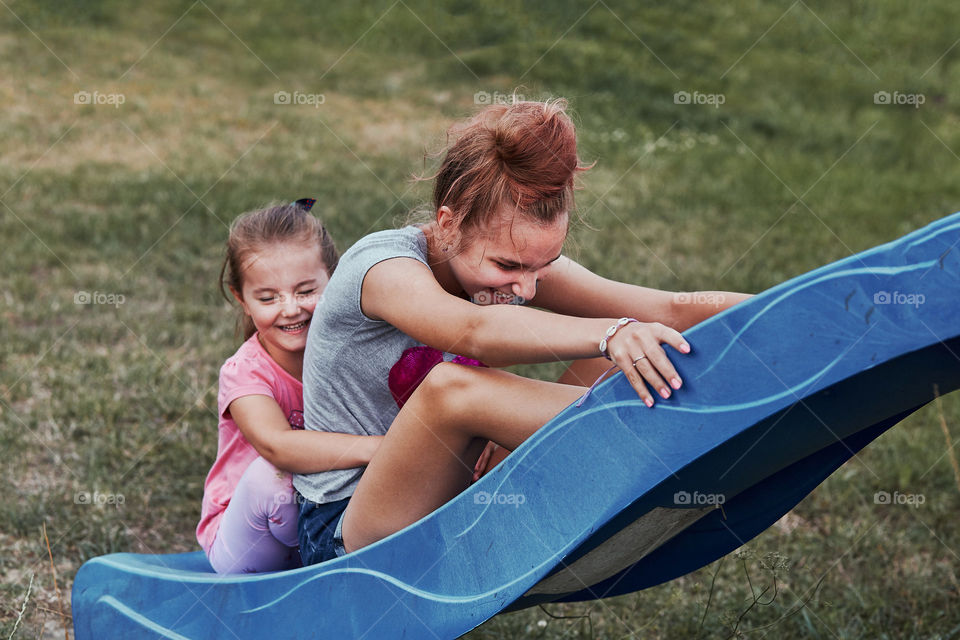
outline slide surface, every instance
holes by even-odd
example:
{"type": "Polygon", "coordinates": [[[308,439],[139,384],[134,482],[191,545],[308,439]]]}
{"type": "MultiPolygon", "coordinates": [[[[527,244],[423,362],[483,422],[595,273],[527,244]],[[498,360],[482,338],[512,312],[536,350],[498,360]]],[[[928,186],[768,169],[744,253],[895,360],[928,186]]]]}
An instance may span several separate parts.
{"type": "Polygon", "coordinates": [[[620,374],[598,386],[582,406],[566,408],[478,483],[424,519],[367,548],[329,562],[292,571],[248,576],[214,575],[201,552],[170,555],[113,554],[92,559],[81,567],[73,585],[73,616],[77,640],[111,637],[163,638],[266,637],[457,637],[498,613],[556,600],[585,600],[632,592],[675,578],[716,560],[770,526],[862,447],[935,397],[960,388],[960,214],[951,215],[908,235],[789,280],[684,332],[694,351],[686,356],[667,348],[684,382],[683,388],[648,410],[620,374]]]}

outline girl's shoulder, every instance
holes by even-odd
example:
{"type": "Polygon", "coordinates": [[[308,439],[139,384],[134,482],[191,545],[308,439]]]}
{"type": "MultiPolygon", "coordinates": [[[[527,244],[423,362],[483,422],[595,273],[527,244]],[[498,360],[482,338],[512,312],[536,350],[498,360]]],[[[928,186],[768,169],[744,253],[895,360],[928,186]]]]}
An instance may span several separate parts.
{"type": "Polygon", "coordinates": [[[250,337],[243,342],[233,354],[224,363],[233,363],[260,359],[263,349],[259,341],[257,332],[254,332],[250,337]]]}
{"type": "Polygon", "coordinates": [[[229,406],[230,402],[243,395],[266,395],[274,398],[283,408],[285,402],[292,402],[291,407],[298,403],[302,403],[302,382],[291,375],[272,359],[260,343],[256,333],[244,343],[233,356],[227,359],[220,369],[219,380],[218,404],[222,414],[229,406]]]}
{"type": "Polygon", "coordinates": [[[234,379],[238,376],[251,377],[261,377],[272,373],[274,368],[272,359],[259,342],[258,333],[254,334],[242,344],[233,355],[228,358],[221,367],[220,374],[221,383],[226,379],[234,379]]]}

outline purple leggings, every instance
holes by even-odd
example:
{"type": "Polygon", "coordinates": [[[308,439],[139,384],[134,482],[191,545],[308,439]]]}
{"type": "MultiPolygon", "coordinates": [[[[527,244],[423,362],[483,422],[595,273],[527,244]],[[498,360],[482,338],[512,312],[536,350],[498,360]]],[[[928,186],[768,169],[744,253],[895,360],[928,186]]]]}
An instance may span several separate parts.
{"type": "Polygon", "coordinates": [[[262,457],[257,457],[244,472],[223,515],[214,541],[208,552],[209,562],[217,573],[250,573],[291,569],[301,567],[297,530],[299,507],[295,502],[290,474],[278,470],[262,457]]]}

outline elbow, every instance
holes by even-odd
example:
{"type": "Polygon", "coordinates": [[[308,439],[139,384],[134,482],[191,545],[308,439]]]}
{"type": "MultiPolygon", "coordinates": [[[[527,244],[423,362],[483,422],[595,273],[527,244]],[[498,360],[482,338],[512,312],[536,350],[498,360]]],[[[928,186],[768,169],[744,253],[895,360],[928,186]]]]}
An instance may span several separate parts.
{"type": "Polygon", "coordinates": [[[504,350],[503,327],[511,326],[509,316],[503,315],[517,309],[506,304],[480,308],[480,313],[474,314],[465,330],[464,336],[457,342],[455,347],[451,352],[480,361],[489,367],[500,368],[518,364],[515,354],[511,354],[504,350]]]}
{"type": "Polygon", "coordinates": [[[464,328],[463,334],[450,351],[459,355],[480,360],[486,362],[492,358],[491,341],[487,338],[493,333],[487,328],[490,324],[487,320],[489,308],[480,308],[481,313],[472,314],[464,328]]]}
{"type": "Polygon", "coordinates": [[[264,442],[255,447],[260,456],[280,471],[286,471],[289,463],[286,456],[282,454],[283,448],[272,442],[264,442]]]}

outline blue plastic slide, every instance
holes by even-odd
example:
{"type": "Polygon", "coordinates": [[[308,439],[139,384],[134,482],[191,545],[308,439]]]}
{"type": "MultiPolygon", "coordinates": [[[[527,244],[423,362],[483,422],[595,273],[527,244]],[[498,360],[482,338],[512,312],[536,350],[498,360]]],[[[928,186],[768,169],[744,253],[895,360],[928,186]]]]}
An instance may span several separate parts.
{"type": "Polygon", "coordinates": [[[960,388],[960,214],[954,214],[904,237],[789,280],[686,331],[692,355],[670,354],[684,382],[683,389],[648,410],[620,374],[599,385],[581,407],[570,406],[547,424],[487,476],[428,517],[373,545],[333,561],[293,571],[249,576],[214,575],[201,552],[172,555],[113,554],[90,560],[79,569],[73,588],[73,614],[77,640],[112,638],[399,638],[456,638],[498,613],[549,601],[595,599],[644,589],[700,568],[738,547],[771,525],[862,447],[935,397],[960,388]]]}

